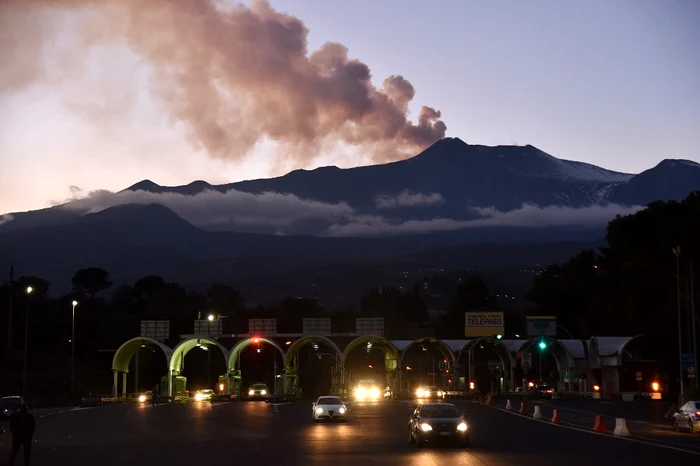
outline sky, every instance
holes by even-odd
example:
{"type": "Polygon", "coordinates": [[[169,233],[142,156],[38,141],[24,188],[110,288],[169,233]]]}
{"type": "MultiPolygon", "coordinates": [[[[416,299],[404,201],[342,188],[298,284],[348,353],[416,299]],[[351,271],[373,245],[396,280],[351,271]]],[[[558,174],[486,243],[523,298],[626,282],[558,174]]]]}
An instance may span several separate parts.
{"type": "Polygon", "coordinates": [[[406,158],[441,136],[456,136],[471,144],[531,144],[558,158],[583,161],[618,171],[637,174],[667,157],[700,161],[700,3],[693,0],[488,1],[450,0],[439,2],[398,0],[273,0],[254,3],[253,13],[192,7],[192,2],[173,1],[166,12],[133,0],[105,1],[105,9],[83,8],[81,0],[0,0],[0,42],[8,45],[0,50],[0,214],[41,208],[98,189],[118,191],[146,178],[163,185],[178,185],[201,179],[214,184],[280,175],[297,168],[312,168],[330,164],[346,167],[406,158]],[[47,3],[59,4],[62,8],[48,11],[47,3]]]}

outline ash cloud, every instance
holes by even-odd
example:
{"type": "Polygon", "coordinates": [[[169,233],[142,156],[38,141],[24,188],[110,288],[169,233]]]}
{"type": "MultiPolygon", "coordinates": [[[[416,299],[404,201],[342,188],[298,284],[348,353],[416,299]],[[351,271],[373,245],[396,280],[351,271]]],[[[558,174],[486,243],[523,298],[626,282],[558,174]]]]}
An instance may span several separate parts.
{"type": "Polygon", "coordinates": [[[161,204],[171,209],[185,220],[205,230],[230,231],[284,235],[301,234],[342,237],[369,236],[383,236],[437,232],[471,228],[505,226],[520,227],[567,226],[603,226],[617,215],[631,214],[644,208],[614,205],[574,208],[555,206],[541,207],[525,203],[520,209],[504,212],[491,208],[472,209],[478,217],[472,220],[460,220],[448,218],[416,219],[407,220],[388,216],[370,215],[357,210],[345,202],[327,203],[301,198],[294,195],[271,192],[260,194],[254,194],[233,190],[225,192],[207,190],[195,195],[187,195],[176,193],[154,193],[146,191],[124,191],[117,193],[106,191],[94,191],[79,199],[73,199],[60,207],[84,214],[98,212],[111,207],[127,204],[161,204]]]}
{"type": "MultiPolygon", "coordinates": [[[[3,0],[0,23],[0,61],[0,92],[19,92],[34,84],[50,84],[65,92],[80,92],[69,83],[86,74],[86,57],[97,46],[127,45],[149,68],[151,94],[162,104],[171,121],[184,123],[193,146],[205,150],[211,157],[235,161],[245,157],[258,142],[267,139],[282,144],[284,155],[279,157],[300,164],[308,162],[321,152],[340,142],[357,146],[377,162],[396,160],[412,155],[445,136],[446,129],[439,110],[426,106],[422,107],[415,123],[408,119],[408,105],[416,94],[413,85],[400,75],[388,76],[379,89],[370,82],[370,69],[365,63],[349,57],[347,47],[330,41],[311,53],[307,49],[308,30],[300,19],[274,10],[267,0],[254,0],[247,6],[212,0],[100,0],[3,0]],[[66,31],[70,31],[69,45],[56,45],[65,42],[66,31]]],[[[84,105],[94,119],[92,108],[99,108],[104,114],[114,91],[95,95],[99,105],[84,105]]],[[[120,103],[114,111],[134,111],[123,107],[132,100],[119,99],[120,103]]],[[[114,83],[113,71],[102,76],[114,83]]],[[[72,98],[73,107],[86,99],[72,98]]]]}

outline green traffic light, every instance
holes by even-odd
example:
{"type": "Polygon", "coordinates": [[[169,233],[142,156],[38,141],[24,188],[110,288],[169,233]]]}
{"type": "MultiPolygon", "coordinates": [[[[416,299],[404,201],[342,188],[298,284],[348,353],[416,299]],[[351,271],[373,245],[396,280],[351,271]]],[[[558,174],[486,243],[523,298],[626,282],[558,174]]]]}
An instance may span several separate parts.
{"type": "Polygon", "coordinates": [[[501,340],[503,337],[503,335],[499,334],[497,336],[496,334],[496,339],[501,340]]]}
{"type": "Polygon", "coordinates": [[[543,350],[545,349],[547,345],[546,344],[544,341],[541,341],[539,344],[539,348],[543,350]]]}

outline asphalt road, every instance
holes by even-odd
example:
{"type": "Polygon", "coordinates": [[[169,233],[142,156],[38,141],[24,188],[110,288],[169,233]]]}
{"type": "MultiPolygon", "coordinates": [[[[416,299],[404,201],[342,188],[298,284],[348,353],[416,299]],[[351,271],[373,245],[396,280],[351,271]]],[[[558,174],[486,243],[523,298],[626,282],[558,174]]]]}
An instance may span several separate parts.
{"type": "MultiPolygon", "coordinates": [[[[457,403],[469,414],[472,433],[471,447],[467,449],[449,446],[421,449],[408,443],[408,420],[410,404],[398,401],[387,401],[374,404],[349,404],[351,417],[347,423],[317,424],[311,423],[311,405],[307,402],[273,405],[262,402],[212,404],[207,402],[182,405],[161,405],[157,408],[120,405],[36,415],[37,424],[32,465],[69,464],[73,466],[143,465],[242,464],[293,466],[331,465],[336,466],[410,465],[431,466],[454,465],[523,466],[533,465],[599,466],[629,464],[637,466],[667,464],[694,464],[700,460],[699,456],[649,445],[562,428],[474,403],[457,403]]],[[[4,463],[9,455],[9,435],[0,447],[0,464],[4,463]]]]}

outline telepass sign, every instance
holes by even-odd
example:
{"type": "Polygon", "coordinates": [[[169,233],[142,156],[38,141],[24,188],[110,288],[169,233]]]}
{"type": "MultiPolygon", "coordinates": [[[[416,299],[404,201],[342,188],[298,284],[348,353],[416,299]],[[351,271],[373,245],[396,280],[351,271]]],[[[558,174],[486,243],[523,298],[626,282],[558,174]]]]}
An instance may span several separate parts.
{"type": "Polygon", "coordinates": [[[504,334],[504,314],[501,312],[469,312],[465,314],[465,337],[491,337],[498,334],[504,334]]]}

